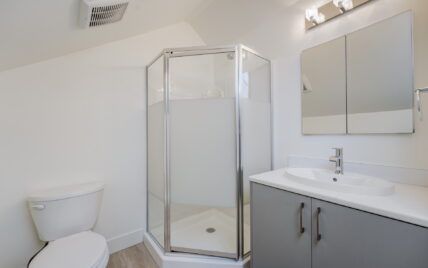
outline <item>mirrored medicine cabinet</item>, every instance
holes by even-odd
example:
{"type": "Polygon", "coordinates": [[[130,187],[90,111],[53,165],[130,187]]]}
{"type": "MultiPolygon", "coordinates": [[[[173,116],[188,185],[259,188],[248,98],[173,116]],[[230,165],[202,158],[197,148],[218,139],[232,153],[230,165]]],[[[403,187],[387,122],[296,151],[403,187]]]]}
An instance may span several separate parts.
{"type": "Polygon", "coordinates": [[[302,132],[309,135],[324,134],[376,134],[399,133],[414,133],[413,90],[413,49],[412,26],[412,12],[408,11],[350,34],[306,50],[301,53],[302,103],[302,132]]]}

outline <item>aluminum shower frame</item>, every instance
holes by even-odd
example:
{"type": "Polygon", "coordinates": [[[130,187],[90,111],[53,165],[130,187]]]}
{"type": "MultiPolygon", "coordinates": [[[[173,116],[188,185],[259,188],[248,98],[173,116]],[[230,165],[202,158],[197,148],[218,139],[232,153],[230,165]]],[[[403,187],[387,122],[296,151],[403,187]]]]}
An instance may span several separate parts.
{"type": "MultiPolygon", "coordinates": [[[[164,176],[165,180],[164,199],[164,245],[162,246],[150,232],[149,227],[149,197],[148,193],[149,189],[148,170],[150,168],[147,163],[147,194],[146,207],[147,233],[158,245],[162,249],[166,255],[180,255],[189,256],[189,254],[194,254],[243,260],[250,252],[244,253],[244,226],[243,195],[243,172],[241,142],[240,90],[242,83],[242,78],[244,51],[251,53],[267,61],[269,70],[269,89],[271,109],[272,110],[271,74],[271,61],[248,47],[239,44],[228,46],[210,46],[175,48],[168,48],[161,51],[146,67],[146,98],[147,116],[146,121],[148,130],[148,72],[150,67],[161,58],[163,57],[163,75],[164,91],[163,95],[164,109],[164,176]],[[235,118],[236,160],[236,178],[237,190],[236,197],[237,219],[237,249],[236,254],[221,252],[175,247],[171,246],[171,187],[170,164],[170,114],[169,103],[170,81],[170,69],[169,62],[170,58],[178,57],[224,53],[231,53],[235,53],[235,118]]],[[[271,127],[271,154],[272,154],[272,112],[270,113],[271,127]]],[[[271,156],[271,169],[273,156],[271,156]]],[[[148,161],[148,149],[147,156],[146,161],[148,161]]],[[[147,136],[147,145],[148,143],[148,134],[147,136]]]]}

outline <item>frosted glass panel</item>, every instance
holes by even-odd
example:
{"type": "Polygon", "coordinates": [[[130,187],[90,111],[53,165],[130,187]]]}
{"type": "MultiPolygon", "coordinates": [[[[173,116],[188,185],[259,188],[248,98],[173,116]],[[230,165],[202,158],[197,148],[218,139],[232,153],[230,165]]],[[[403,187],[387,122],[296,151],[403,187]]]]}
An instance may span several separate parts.
{"type": "Polygon", "coordinates": [[[156,62],[151,65],[148,69],[147,77],[148,81],[148,134],[148,209],[148,230],[161,245],[164,246],[164,205],[165,185],[164,162],[164,124],[163,71],[163,57],[160,57],[156,62]]]}
{"type": "Polygon", "coordinates": [[[210,255],[236,257],[237,252],[236,205],[237,200],[235,114],[234,83],[234,54],[225,53],[180,57],[174,57],[170,59],[170,80],[171,86],[169,107],[170,113],[170,142],[171,158],[170,162],[171,182],[171,245],[174,250],[189,252],[202,252],[210,255]]]}
{"type": "Polygon", "coordinates": [[[270,116],[271,106],[270,83],[270,63],[266,60],[256,55],[244,50],[242,81],[240,92],[241,130],[241,152],[243,172],[243,202],[244,224],[243,228],[244,232],[244,254],[250,251],[250,205],[249,176],[271,170],[271,120],[270,116]]]}

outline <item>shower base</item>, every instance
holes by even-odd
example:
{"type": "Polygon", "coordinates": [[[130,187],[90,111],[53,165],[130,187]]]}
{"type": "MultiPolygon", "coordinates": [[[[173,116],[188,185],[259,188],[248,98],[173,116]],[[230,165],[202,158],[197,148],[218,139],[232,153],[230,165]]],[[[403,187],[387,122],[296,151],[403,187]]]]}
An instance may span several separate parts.
{"type": "MultiPolygon", "coordinates": [[[[183,218],[172,222],[171,227],[171,244],[174,251],[201,252],[215,252],[225,254],[232,258],[236,256],[237,241],[236,226],[237,226],[236,219],[219,209],[209,209],[200,213],[183,218]]],[[[154,242],[151,236],[146,234],[144,240],[154,258],[160,262],[160,266],[164,268],[171,267],[177,268],[184,267],[188,268],[193,267],[204,268],[203,264],[207,264],[207,267],[246,267],[249,263],[248,259],[238,262],[234,260],[228,259],[189,254],[164,254],[162,249],[159,248],[157,243],[154,242]],[[182,263],[184,266],[176,266],[182,263]]],[[[161,227],[152,230],[152,235],[159,241],[162,237],[162,233],[163,229],[161,227]]],[[[249,237],[249,226],[245,223],[244,230],[246,233],[245,237],[249,237]]],[[[250,241],[246,241],[244,247],[246,251],[250,249],[250,241]]]]}
{"type": "Polygon", "coordinates": [[[205,256],[193,254],[171,253],[164,253],[163,249],[159,247],[157,243],[153,240],[152,236],[146,233],[144,236],[144,243],[148,250],[150,254],[160,268],[250,268],[250,256],[240,261],[236,261],[231,259],[205,256]]]}
{"type": "MultiPolygon", "coordinates": [[[[182,219],[172,222],[171,227],[171,246],[177,250],[175,251],[189,251],[197,250],[224,253],[233,259],[236,255],[237,239],[236,229],[237,223],[235,218],[226,214],[218,209],[209,209],[200,213],[186,217],[182,219]]],[[[161,225],[159,228],[152,230],[153,235],[159,242],[162,238],[163,228],[161,225]]],[[[246,253],[250,248],[250,241],[246,240],[243,245],[246,253]]],[[[245,224],[244,228],[245,236],[243,237],[249,237],[249,226],[245,224]]]]}

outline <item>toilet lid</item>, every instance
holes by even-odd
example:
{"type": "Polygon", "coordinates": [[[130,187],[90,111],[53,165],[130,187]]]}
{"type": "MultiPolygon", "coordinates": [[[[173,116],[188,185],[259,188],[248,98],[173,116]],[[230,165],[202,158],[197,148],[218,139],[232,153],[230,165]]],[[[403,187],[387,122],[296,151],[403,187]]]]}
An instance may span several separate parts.
{"type": "Polygon", "coordinates": [[[55,240],[49,243],[47,247],[42,250],[33,260],[30,265],[30,268],[96,268],[101,267],[108,255],[108,251],[106,241],[104,237],[93,232],[86,231],[55,240]]]}

